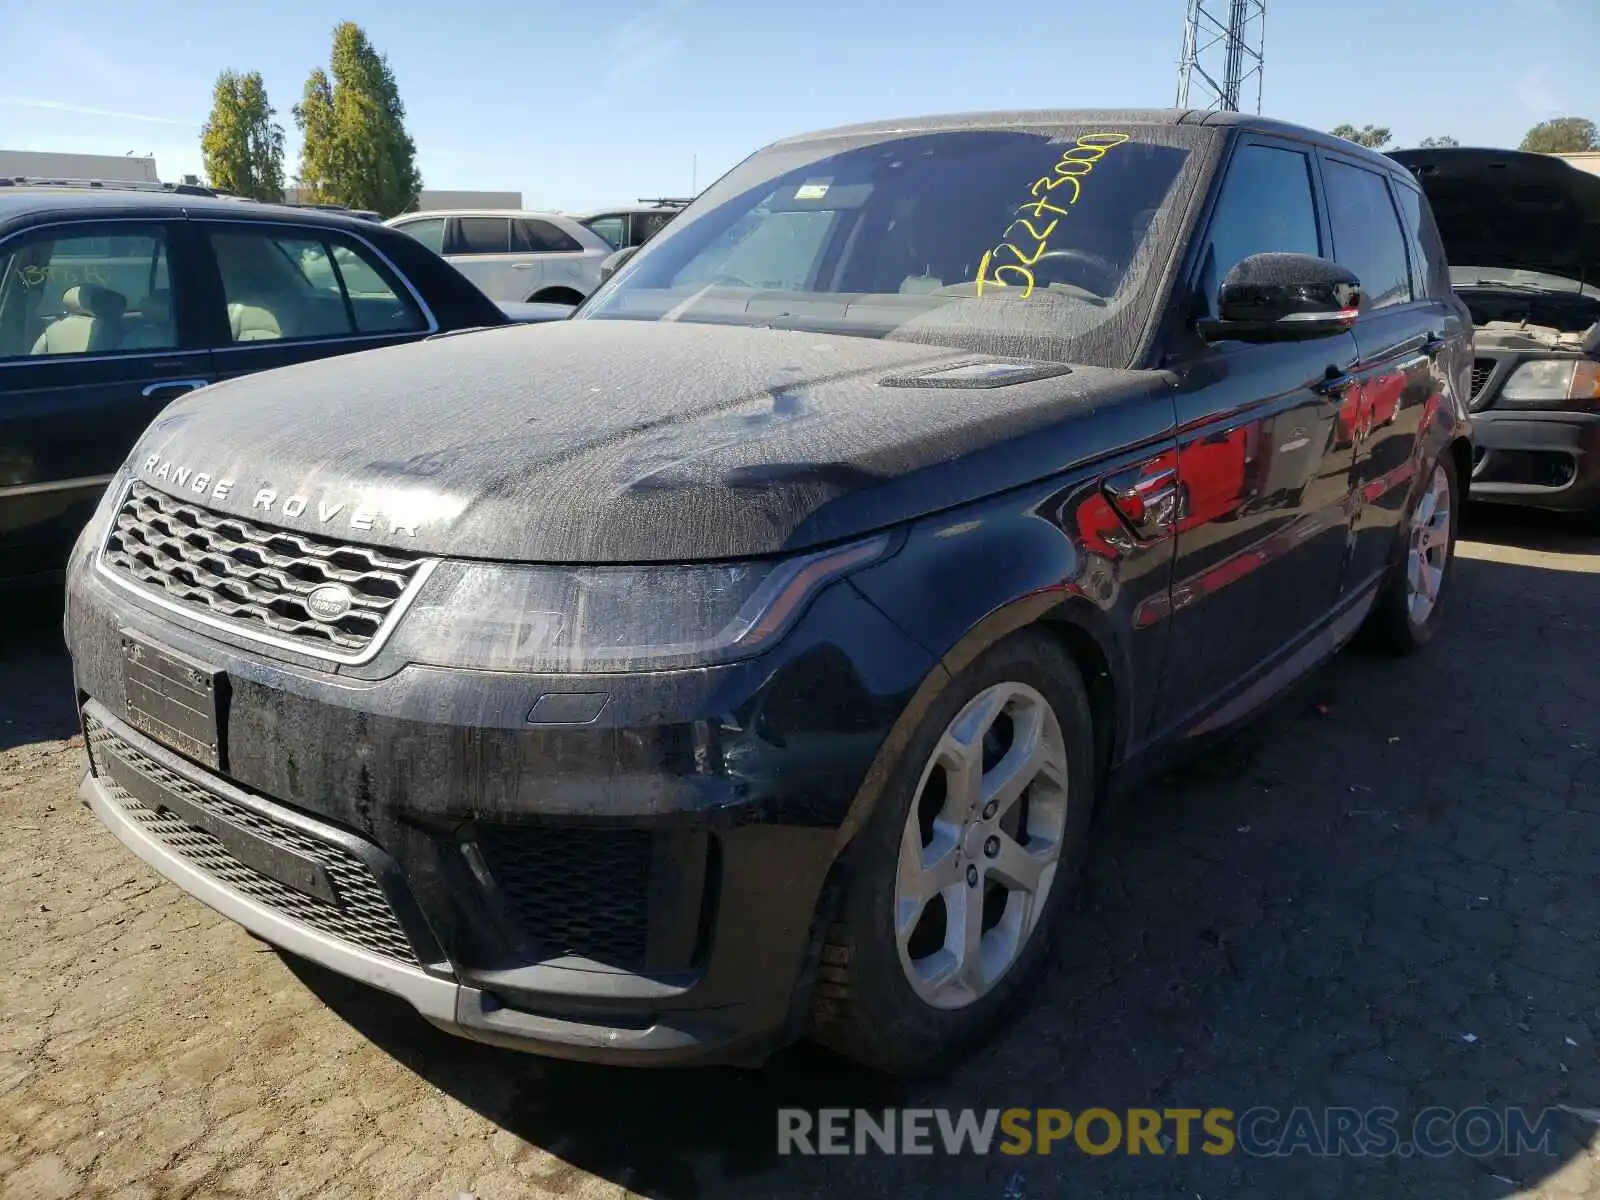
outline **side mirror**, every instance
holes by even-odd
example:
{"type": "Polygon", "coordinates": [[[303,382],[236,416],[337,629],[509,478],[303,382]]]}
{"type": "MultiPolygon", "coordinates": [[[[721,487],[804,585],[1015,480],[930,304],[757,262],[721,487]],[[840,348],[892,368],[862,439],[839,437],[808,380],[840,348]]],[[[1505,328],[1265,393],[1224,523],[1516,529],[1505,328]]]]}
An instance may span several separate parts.
{"type": "Polygon", "coordinates": [[[635,255],[640,247],[635,246],[621,248],[603,260],[600,267],[600,282],[604,283],[622,266],[635,255]]]}
{"type": "Polygon", "coordinates": [[[1359,279],[1344,266],[1314,256],[1290,253],[1265,253],[1248,256],[1231,269],[1219,289],[1217,318],[1199,321],[1198,332],[1208,341],[1237,340],[1255,342],[1303,340],[1332,335],[1350,329],[1358,314],[1361,296],[1359,279]]]}

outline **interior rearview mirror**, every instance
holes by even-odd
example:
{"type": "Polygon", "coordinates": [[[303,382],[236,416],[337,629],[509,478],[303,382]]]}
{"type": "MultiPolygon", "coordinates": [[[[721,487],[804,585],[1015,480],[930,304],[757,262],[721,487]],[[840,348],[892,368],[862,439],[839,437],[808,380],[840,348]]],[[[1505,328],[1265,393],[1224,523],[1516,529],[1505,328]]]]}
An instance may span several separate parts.
{"type": "Polygon", "coordinates": [[[1350,329],[1358,314],[1361,297],[1359,280],[1350,270],[1334,262],[1309,255],[1276,252],[1252,255],[1240,261],[1229,272],[1218,290],[1217,317],[1200,320],[1197,331],[1208,341],[1238,340],[1255,342],[1301,340],[1326,336],[1350,329]]]}

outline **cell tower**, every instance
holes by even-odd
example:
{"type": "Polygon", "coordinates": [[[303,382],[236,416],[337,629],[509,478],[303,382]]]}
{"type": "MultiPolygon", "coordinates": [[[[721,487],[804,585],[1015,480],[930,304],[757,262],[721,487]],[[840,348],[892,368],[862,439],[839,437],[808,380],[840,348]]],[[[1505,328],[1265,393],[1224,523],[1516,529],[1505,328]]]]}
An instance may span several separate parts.
{"type": "Polygon", "coordinates": [[[1260,113],[1264,59],[1264,46],[1267,0],[1188,0],[1183,53],[1178,72],[1177,107],[1238,112],[1253,86],[1255,112],[1260,113]]]}

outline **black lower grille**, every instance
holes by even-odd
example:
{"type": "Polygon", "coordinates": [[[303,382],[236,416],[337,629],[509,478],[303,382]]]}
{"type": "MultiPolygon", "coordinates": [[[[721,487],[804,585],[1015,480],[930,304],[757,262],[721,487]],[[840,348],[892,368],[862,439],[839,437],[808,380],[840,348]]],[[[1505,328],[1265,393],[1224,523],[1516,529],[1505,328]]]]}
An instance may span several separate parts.
{"type": "Polygon", "coordinates": [[[1479,358],[1474,360],[1471,372],[1471,396],[1474,400],[1482,393],[1494,371],[1495,365],[1495,360],[1487,358],[1479,358]]]}
{"type": "Polygon", "coordinates": [[[553,955],[572,954],[623,968],[643,966],[647,953],[652,834],[642,830],[598,830],[499,825],[479,829],[477,844],[508,916],[519,926],[528,942],[553,955]]]}
{"type": "Polygon", "coordinates": [[[134,746],[92,715],[86,714],[85,723],[91,757],[110,798],[145,831],[173,853],[227,887],[312,928],[381,955],[413,965],[419,962],[383,891],[368,866],[343,847],[315,838],[258,810],[210,790],[166,767],[134,746]],[[132,770],[182,801],[257,838],[317,863],[332,881],[339,900],[334,904],[291,887],[244,863],[212,833],[185,820],[172,811],[148,806],[116,781],[116,770],[132,770]]]}

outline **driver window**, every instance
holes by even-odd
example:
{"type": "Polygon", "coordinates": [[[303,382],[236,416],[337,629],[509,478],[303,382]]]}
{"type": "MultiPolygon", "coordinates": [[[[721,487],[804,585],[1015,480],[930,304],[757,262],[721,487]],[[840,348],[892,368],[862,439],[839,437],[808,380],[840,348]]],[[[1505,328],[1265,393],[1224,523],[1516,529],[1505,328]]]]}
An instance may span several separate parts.
{"type": "Polygon", "coordinates": [[[1262,145],[1245,145],[1234,155],[1213,216],[1201,276],[1201,290],[1205,316],[1214,316],[1218,290],[1231,268],[1243,259],[1257,253],[1288,252],[1317,256],[1321,253],[1308,154],[1262,145]]]}

